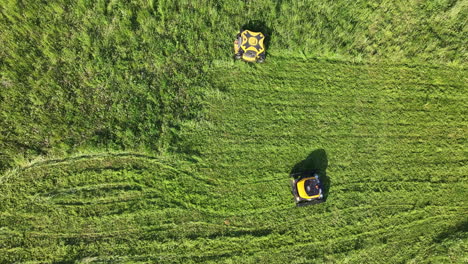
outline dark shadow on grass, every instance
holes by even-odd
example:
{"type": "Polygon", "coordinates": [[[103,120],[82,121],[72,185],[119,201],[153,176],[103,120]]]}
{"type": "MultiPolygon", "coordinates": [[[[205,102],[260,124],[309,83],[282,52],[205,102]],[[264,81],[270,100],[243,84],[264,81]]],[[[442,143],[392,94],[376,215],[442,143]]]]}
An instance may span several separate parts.
{"type": "Polygon", "coordinates": [[[275,8],[277,16],[278,15],[279,15],[283,12],[281,12],[283,0],[277,0],[276,3],[275,8]]]}
{"type": "Polygon", "coordinates": [[[434,243],[440,243],[444,241],[445,240],[451,240],[459,238],[463,237],[463,233],[464,233],[468,231],[468,221],[464,219],[464,221],[458,223],[442,232],[436,237],[433,240],[434,243]]]}
{"type": "Polygon", "coordinates": [[[328,160],[327,155],[324,149],[318,149],[311,152],[307,157],[307,158],[294,165],[290,173],[291,174],[295,173],[308,172],[318,172],[319,176],[322,183],[323,191],[323,198],[325,201],[327,200],[329,191],[331,184],[330,178],[326,175],[326,170],[328,166],[328,160]]]}

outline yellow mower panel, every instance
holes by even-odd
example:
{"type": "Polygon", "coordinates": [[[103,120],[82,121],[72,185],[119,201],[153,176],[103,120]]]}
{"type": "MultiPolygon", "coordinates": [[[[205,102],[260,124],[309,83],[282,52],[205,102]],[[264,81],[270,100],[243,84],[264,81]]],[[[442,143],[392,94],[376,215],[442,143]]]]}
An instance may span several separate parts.
{"type": "Polygon", "coordinates": [[[265,58],[265,48],[264,43],[265,37],[263,33],[259,32],[255,32],[248,30],[243,30],[238,34],[236,39],[234,42],[234,50],[236,59],[241,59],[247,62],[263,62],[265,58]]]}

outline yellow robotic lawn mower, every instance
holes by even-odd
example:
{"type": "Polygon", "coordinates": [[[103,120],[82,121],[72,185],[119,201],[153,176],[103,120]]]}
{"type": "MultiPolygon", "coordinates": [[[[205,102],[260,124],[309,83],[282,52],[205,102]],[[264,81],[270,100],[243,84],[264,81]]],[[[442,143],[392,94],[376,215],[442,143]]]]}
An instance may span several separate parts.
{"type": "Polygon", "coordinates": [[[264,46],[265,35],[260,32],[255,32],[248,30],[242,30],[237,36],[234,42],[234,50],[235,54],[234,59],[241,59],[247,62],[256,62],[260,63],[264,62],[265,58],[265,44],[264,46]]]}
{"type": "Polygon", "coordinates": [[[323,187],[318,174],[319,173],[311,171],[313,172],[309,172],[295,173],[290,175],[292,178],[291,183],[292,191],[297,206],[300,206],[316,204],[324,202],[323,191],[323,187]]]}

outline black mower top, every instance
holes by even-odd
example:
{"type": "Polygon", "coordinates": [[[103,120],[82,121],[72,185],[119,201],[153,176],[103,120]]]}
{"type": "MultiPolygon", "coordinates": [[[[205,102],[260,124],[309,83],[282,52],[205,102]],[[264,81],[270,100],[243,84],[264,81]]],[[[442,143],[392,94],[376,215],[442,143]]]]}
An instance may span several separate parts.
{"type": "Polygon", "coordinates": [[[310,196],[314,196],[320,194],[320,184],[317,180],[316,178],[310,178],[305,181],[304,185],[306,193],[310,196]]]}
{"type": "Polygon", "coordinates": [[[290,175],[293,178],[291,182],[292,192],[295,198],[297,205],[300,206],[308,204],[315,204],[323,202],[323,192],[321,183],[317,172],[301,172],[299,173],[294,173],[290,175]]]}

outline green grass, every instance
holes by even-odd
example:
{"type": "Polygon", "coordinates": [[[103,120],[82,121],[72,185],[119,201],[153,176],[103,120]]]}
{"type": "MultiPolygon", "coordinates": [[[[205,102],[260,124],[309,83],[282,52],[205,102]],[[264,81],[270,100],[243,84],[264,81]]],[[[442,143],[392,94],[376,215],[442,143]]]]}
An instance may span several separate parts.
{"type": "Polygon", "coordinates": [[[203,120],[185,122],[181,129],[183,139],[177,145],[187,153],[199,153],[184,162],[177,158],[148,156],[128,153],[106,154],[40,162],[5,176],[2,188],[1,215],[3,254],[5,262],[24,259],[49,262],[80,260],[146,262],[271,262],[371,262],[377,258],[383,262],[461,262],[466,260],[466,195],[466,153],[463,147],[466,109],[460,107],[466,100],[463,87],[465,70],[455,68],[420,66],[351,64],[339,62],[291,60],[278,57],[268,64],[257,66],[234,64],[214,69],[214,76],[226,76],[215,81],[220,90],[212,90],[206,98],[203,120]],[[299,162],[318,150],[322,156],[322,168],[330,182],[327,203],[312,207],[295,208],[288,186],[288,172],[299,162]],[[248,73],[247,82],[238,82],[248,73]]]}
{"type": "Polygon", "coordinates": [[[198,115],[202,95],[212,83],[205,77],[212,65],[228,63],[231,55],[232,39],[242,25],[268,33],[268,53],[284,56],[332,59],[351,61],[465,65],[467,61],[466,1],[389,1],[379,2],[357,1],[267,1],[136,1],[127,3],[111,1],[59,1],[24,3],[20,1],[8,0],[1,6],[0,64],[1,68],[0,123],[1,170],[14,166],[18,160],[31,158],[38,155],[63,155],[91,149],[132,150],[162,153],[171,148],[170,140],[177,132],[179,119],[192,119],[198,115]]]}
{"type": "Polygon", "coordinates": [[[466,1],[353,1],[224,1],[72,2],[27,3],[5,0],[0,14],[0,262],[55,263],[180,263],[462,263],[467,261],[467,135],[466,1]],[[287,175],[297,167],[318,168],[327,184],[327,202],[316,206],[295,208],[287,175]],[[266,64],[254,65],[231,61],[231,39],[244,23],[270,34],[266,64]]]}

